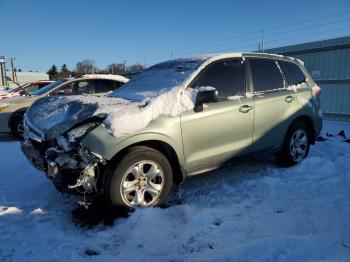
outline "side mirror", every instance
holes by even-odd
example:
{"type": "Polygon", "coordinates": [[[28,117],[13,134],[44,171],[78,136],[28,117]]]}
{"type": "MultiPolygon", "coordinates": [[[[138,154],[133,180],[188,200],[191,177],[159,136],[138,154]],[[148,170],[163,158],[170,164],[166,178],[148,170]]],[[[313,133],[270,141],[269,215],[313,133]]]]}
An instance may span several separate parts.
{"type": "Polygon", "coordinates": [[[218,91],[215,89],[211,90],[199,91],[196,98],[196,103],[194,109],[195,112],[199,112],[203,111],[203,105],[204,103],[208,103],[217,102],[218,100],[218,91]]]}

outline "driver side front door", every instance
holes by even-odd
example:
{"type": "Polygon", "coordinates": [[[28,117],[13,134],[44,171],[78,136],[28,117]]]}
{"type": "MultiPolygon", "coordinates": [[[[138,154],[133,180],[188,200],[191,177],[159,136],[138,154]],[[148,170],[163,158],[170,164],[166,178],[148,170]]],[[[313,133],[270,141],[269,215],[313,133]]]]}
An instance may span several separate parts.
{"type": "Polygon", "coordinates": [[[209,86],[214,87],[218,90],[219,96],[219,102],[204,104],[202,112],[196,112],[192,111],[186,112],[181,115],[181,125],[186,168],[189,174],[193,174],[203,170],[222,165],[229,161],[236,156],[250,152],[252,143],[254,112],[254,103],[252,98],[245,95],[247,90],[246,83],[244,63],[240,58],[222,60],[211,63],[200,73],[191,86],[191,88],[198,88],[202,86],[209,86]]]}

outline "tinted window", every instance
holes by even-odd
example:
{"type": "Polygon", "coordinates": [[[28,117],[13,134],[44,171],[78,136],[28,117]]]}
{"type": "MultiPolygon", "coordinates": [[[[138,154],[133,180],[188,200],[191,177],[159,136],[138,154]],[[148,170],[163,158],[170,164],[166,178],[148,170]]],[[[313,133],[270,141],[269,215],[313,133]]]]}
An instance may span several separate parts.
{"type": "Polygon", "coordinates": [[[95,80],[95,93],[105,93],[116,90],[118,88],[121,86],[121,83],[116,81],[106,80],[95,80]]]}
{"type": "Polygon", "coordinates": [[[197,88],[203,86],[209,86],[214,87],[218,90],[220,98],[227,98],[228,96],[241,95],[245,94],[245,78],[243,61],[239,59],[231,59],[227,60],[215,62],[207,66],[207,67],[194,83],[191,88],[197,88]]]}
{"type": "Polygon", "coordinates": [[[286,76],[287,80],[290,85],[296,85],[301,83],[305,81],[306,79],[305,75],[303,73],[299,67],[295,64],[290,62],[280,61],[279,62],[286,76]]]}
{"type": "Polygon", "coordinates": [[[87,94],[91,93],[92,88],[91,87],[92,81],[90,80],[84,80],[80,81],[77,81],[68,83],[50,93],[50,95],[78,95],[87,94]]]}
{"type": "Polygon", "coordinates": [[[278,89],[284,87],[283,82],[283,78],[279,69],[275,61],[266,59],[249,59],[253,79],[254,91],[262,91],[278,89]]]}

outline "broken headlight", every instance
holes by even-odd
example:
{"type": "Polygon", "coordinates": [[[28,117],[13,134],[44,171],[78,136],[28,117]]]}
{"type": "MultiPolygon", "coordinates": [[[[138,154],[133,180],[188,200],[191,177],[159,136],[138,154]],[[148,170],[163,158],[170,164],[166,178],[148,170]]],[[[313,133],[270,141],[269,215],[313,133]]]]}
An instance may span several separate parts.
{"type": "Polygon", "coordinates": [[[68,151],[72,150],[77,141],[83,136],[90,131],[96,127],[97,127],[97,123],[88,123],[73,129],[70,131],[62,135],[57,138],[57,143],[60,148],[67,152],[68,151]]]}

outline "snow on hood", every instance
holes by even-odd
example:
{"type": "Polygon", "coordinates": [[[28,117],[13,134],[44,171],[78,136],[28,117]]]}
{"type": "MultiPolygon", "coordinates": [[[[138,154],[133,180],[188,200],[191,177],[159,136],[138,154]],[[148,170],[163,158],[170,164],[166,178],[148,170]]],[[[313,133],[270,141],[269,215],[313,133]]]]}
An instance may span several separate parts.
{"type": "Polygon", "coordinates": [[[163,115],[173,117],[179,115],[183,112],[194,109],[194,107],[197,91],[193,89],[184,89],[180,86],[174,88],[170,91],[162,94],[152,99],[148,105],[140,109],[137,107],[133,106],[134,102],[127,106],[121,106],[118,109],[111,112],[104,122],[105,126],[111,134],[117,137],[134,133],[146,127],[153,120],[163,115]]]}
{"type": "Polygon", "coordinates": [[[60,97],[46,97],[36,100],[25,114],[26,119],[33,125],[45,134],[45,139],[49,140],[57,137],[69,130],[79,123],[99,114],[108,114],[103,123],[106,128],[113,136],[118,137],[136,132],[144,128],[153,120],[162,115],[176,116],[185,111],[192,110],[194,107],[197,91],[192,89],[185,90],[179,85],[168,92],[163,93],[152,99],[148,98],[141,102],[137,102],[115,97],[72,96],[60,97]]]}

